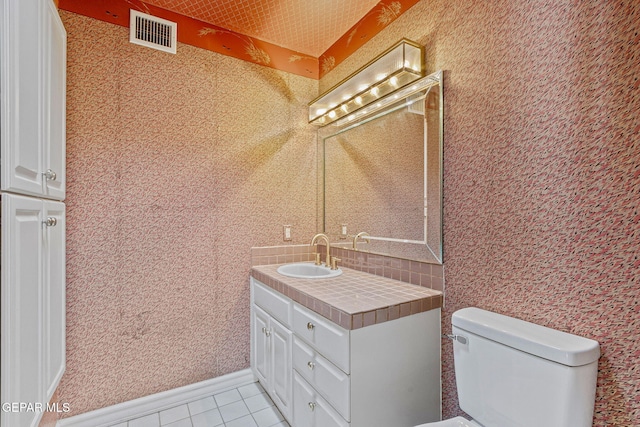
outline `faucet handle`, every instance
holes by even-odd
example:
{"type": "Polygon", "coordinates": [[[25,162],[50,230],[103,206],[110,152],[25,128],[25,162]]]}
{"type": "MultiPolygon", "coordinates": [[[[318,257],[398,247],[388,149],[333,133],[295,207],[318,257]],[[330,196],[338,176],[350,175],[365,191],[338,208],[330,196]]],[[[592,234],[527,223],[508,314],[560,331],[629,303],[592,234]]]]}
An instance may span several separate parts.
{"type": "Polygon", "coordinates": [[[331,263],[330,261],[331,266],[331,270],[338,270],[337,263],[341,261],[341,259],[334,256],[335,257],[331,257],[331,263]]]}
{"type": "Polygon", "coordinates": [[[321,266],[321,257],[320,253],[316,253],[315,256],[315,265],[319,266],[320,264],[321,266]]]}

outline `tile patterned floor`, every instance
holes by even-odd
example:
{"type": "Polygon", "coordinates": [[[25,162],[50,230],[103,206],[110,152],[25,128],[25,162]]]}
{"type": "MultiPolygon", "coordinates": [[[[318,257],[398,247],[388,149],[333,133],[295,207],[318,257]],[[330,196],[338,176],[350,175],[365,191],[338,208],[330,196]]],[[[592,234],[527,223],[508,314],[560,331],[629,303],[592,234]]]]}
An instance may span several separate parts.
{"type": "Polygon", "coordinates": [[[258,382],[234,389],[142,417],[117,424],[111,427],[290,427],[258,382]]]}

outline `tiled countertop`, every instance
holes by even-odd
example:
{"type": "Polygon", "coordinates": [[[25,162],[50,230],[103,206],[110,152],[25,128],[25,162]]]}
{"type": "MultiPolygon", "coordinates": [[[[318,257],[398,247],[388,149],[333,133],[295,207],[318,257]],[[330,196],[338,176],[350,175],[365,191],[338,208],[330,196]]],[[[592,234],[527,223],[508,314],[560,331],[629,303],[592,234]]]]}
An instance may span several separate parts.
{"type": "Polygon", "coordinates": [[[442,307],[442,293],[435,290],[343,267],[343,274],[334,278],[320,279],[306,279],[292,278],[281,275],[276,271],[279,265],[261,265],[252,267],[252,277],[302,305],[347,329],[355,329],[442,307]]]}

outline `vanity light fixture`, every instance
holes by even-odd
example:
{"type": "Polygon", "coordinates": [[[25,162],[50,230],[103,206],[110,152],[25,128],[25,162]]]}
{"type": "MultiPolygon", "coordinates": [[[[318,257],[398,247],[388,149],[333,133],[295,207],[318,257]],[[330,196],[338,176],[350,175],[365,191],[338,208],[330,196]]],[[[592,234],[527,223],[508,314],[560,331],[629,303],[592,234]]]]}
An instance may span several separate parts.
{"type": "Polygon", "coordinates": [[[339,127],[357,120],[358,122],[388,108],[394,108],[399,105],[410,106],[425,97],[417,95],[431,87],[442,83],[443,75],[442,69],[436,72],[414,81],[410,84],[404,86],[383,97],[380,97],[377,102],[371,103],[365,108],[360,109],[348,115],[348,116],[333,120],[333,124],[339,127]]]}
{"type": "Polygon", "coordinates": [[[423,47],[407,39],[403,39],[350,76],[309,104],[309,123],[320,126],[327,125],[346,116],[350,116],[357,111],[375,102],[394,91],[407,85],[424,76],[423,63],[423,47]]]}

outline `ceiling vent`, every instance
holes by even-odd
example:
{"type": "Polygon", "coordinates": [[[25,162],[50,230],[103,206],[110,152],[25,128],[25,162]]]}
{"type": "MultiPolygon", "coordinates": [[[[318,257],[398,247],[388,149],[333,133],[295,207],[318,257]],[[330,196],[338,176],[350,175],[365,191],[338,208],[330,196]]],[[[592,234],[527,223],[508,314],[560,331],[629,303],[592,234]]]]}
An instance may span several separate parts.
{"type": "Polygon", "coordinates": [[[132,9],[130,12],[130,42],[155,49],[175,54],[177,41],[177,23],[139,12],[132,9]]]}

